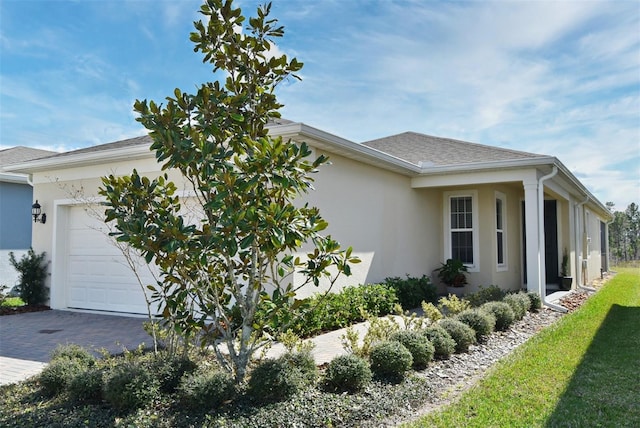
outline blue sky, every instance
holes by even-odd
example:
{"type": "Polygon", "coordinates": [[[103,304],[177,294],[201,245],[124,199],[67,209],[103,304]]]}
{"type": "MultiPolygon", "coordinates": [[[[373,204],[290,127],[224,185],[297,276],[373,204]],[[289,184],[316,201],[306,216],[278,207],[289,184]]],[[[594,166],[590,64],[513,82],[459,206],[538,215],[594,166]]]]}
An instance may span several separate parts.
{"type": "MultiPolygon", "coordinates": [[[[360,142],[410,130],[445,137],[557,156],[602,202],[613,201],[621,211],[631,202],[640,202],[640,1],[528,1],[469,2],[342,0],[274,0],[273,14],[285,27],[285,38],[279,41],[278,50],[305,62],[300,82],[284,85],[278,93],[285,117],[360,142]]],[[[188,38],[201,1],[102,0],[98,1],[42,1],[0,0],[0,148],[21,145],[62,151],[115,141],[144,134],[131,109],[136,98],[161,101],[177,87],[192,93],[199,84],[214,79],[208,64],[203,64],[188,38]]],[[[254,14],[257,1],[239,1],[246,13],[254,14]]]]}

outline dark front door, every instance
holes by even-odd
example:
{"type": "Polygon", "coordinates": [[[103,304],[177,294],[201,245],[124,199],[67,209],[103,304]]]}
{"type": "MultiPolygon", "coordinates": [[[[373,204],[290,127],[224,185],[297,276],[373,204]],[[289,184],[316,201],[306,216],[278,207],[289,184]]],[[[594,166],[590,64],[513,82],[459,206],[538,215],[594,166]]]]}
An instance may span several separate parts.
{"type": "MultiPolygon", "coordinates": [[[[545,280],[547,284],[558,284],[558,254],[557,237],[557,204],[555,200],[544,200],[544,218],[545,240],[545,265],[546,267],[545,280]]],[[[523,273],[524,283],[527,284],[527,268],[526,245],[525,204],[522,200],[522,214],[523,266],[523,273]]]]}
{"type": "Polygon", "coordinates": [[[545,278],[547,284],[557,284],[559,271],[558,264],[558,259],[559,255],[558,248],[557,217],[557,204],[555,200],[544,200],[544,218],[545,240],[545,259],[546,271],[545,278]]]}

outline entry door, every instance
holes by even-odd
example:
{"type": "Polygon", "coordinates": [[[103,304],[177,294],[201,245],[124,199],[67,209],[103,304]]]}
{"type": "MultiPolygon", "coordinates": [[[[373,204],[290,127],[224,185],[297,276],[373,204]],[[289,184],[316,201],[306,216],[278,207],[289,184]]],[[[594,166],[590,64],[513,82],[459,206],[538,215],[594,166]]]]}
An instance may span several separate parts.
{"type": "MultiPolygon", "coordinates": [[[[555,200],[544,200],[544,218],[545,240],[545,264],[546,268],[545,277],[546,284],[557,284],[558,280],[558,256],[557,213],[557,204],[555,200]]],[[[522,225],[523,275],[524,283],[527,284],[527,266],[526,243],[525,203],[526,202],[522,201],[522,225]]]]}
{"type": "Polygon", "coordinates": [[[544,200],[544,217],[545,239],[545,264],[546,268],[545,279],[547,284],[557,284],[559,271],[558,260],[559,256],[558,245],[557,220],[557,204],[555,200],[544,200]]]}

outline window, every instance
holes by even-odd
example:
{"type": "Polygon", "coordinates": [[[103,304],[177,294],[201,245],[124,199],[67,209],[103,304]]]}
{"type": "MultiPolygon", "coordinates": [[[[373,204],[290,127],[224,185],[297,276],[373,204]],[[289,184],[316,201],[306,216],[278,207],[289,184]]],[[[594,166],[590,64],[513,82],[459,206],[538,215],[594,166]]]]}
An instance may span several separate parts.
{"type": "Polygon", "coordinates": [[[495,206],[496,222],[496,258],[498,271],[502,270],[506,270],[507,265],[506,260],[506,220],[505,211],[506,199],[503,194],[496,192],[495,206]]]}
{"type": "Polygon", "coordinates": [[[469,191],[465,192],[445,192],[445,217],[446,221],[445,230],[445,259],[451,258],[461,260],[467,267],[470,271],[477,271],[478,265],[478,253],[477,230],[478,224],[477,199],[477,195],[475,191],[469,191]]]}

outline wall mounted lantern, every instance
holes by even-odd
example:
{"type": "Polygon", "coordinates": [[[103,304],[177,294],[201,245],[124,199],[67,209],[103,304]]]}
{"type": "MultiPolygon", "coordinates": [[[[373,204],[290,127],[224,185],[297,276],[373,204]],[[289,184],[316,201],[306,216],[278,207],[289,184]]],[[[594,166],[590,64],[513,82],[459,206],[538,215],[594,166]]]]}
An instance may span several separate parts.
{"type": "Polygon", "coordinates": [[[47,223],[46,222],[46,215],[45,213],[41,213],[41,206],[38,202],[38,200],[36,200],[36,201],[32,206],[32,214],[34,222],[39,222],[43,224],[47,223]]]}

